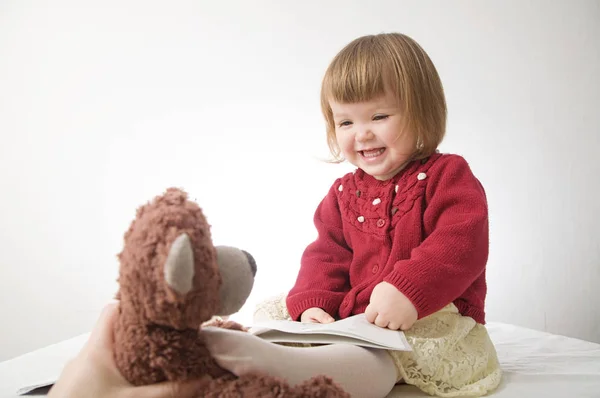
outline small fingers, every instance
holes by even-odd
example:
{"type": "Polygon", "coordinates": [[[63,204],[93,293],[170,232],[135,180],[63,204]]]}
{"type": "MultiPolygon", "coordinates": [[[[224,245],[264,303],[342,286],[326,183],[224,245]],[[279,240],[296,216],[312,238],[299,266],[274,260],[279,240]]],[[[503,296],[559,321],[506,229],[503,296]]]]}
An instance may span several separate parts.
{"type": "Polygon", "coordinates": [[[388,323],[387,328],[393,330],[397,330],[401,329],[402,325],[396,322],[389,322],[389,325],[388,323]]]}
{"type": "Polygon", "coordinates": [[[308,323],[321,323],[325,324],[335,322],[334,318],[321,308],[315,308],[311,308],[305,311],[301,316],[301,322],[308,323]]]}
{"type": "Polygon", "coordinates": [[[316,321],[311,317],[305,314],[303,314],[300,319],[300,322],[305,323],[316,323],[316,321]]]}
{"type": "Polygon", "coordinates": [[[325,324],[334,322],[334,320],[327,312],[323,311],[317,315],[316,318],[317,322],[325,324]]]}
{"type": "Polygon", "coordinates": [[[410,329],[413,326],[414,322],[406,322],[402,324],[401,329],[402,331],[406,331],[410,329]]]}
{"type": "Polygon", "coordinates": [[[375,322],[375,318],[376,319],[378,314],[376,310],[375,311],[371,304],[369,304],[366,309],[365,312],[365,316],[368,322],[373,323],[375,322]]]}
{"type": "Polygon", "coordinates": [[[384,328],[385,328],[388,326],[389,322],[389,320],[385,317],[380,314],[378,314],[376,319],[374,323],[378,326],[384,328]]]}

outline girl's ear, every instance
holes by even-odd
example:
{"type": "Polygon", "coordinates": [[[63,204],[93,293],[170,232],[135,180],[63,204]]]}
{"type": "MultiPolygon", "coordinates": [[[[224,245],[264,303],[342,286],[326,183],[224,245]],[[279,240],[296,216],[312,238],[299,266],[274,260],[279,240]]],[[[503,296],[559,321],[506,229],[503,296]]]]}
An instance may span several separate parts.
{"type": "Polygon", "coordinates": [[[194,261],[192,248],[189,236],[185,233],[180,235],[173,241],[166,261],[164,267],[164,274],[165,280],[168,286],[179,294],[185,294],[192,290],[194,274],[194,261]]]}

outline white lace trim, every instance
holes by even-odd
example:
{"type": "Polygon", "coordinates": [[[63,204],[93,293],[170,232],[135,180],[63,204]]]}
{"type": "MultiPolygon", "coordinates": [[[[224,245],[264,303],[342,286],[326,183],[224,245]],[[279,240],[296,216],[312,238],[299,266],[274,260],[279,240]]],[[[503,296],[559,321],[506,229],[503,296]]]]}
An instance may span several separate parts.
{"type": "Polygon", "coordinates": [[[472,318],[461,316],[455,306],[451,304],[439,312],[420,320],[405,334],[413,349],[411,353],[394,351],[390,353],[404,382],[414,385],[429,394],[441,397],[463,397],[482,396],[496,389],[501,381],[502,374],[495,349],[484,326],[475,322],[472,318]]]}

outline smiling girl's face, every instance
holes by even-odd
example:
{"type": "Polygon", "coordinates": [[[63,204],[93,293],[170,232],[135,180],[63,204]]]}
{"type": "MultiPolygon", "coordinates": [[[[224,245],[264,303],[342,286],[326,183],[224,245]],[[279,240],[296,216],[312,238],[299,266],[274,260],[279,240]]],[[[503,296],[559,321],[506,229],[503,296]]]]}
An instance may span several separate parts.
{"type": "Polygon", "coordinates": [[[389,93],[385,95],[365,102],[351,103],[338,103],[334,101],[329,102],[333,115],[337,143],[345,159],[368,174],[379,180],[386,180],[391,178],[404,168],[415,152],[416,142],[414,135],[409,132],[402,131],[403,125],[401,109],[394,96],[389,93]]]}

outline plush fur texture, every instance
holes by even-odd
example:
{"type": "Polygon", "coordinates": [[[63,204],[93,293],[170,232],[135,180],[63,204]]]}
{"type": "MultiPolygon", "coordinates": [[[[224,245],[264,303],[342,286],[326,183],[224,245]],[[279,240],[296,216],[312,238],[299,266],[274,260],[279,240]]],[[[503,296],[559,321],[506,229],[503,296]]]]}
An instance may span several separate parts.
{"type": "MultiPolygon", "coordinates": [[[[291,386],[281,380],[262,374],[249,375],[239,378],[218,366],[203,343],[201,325],[208,323],[215,326],[245,330],[242,326],[232,322],[224,322],[214,319],[213,315],[228,315],[219,312],[224,298],[220,287],[228,285],[222,279],[217,260],[217,252],[212,242],[209,225],[200,207],[188,199],[186,193],[176,188],[169,188],[165,193],[139,208],[137,214],[124,238],[124,247],[119,256],[120,264],[119,287],[120,313],[115,329],[115,357],[118,367],[126,379],[135,385],[149,384],[168,380],[179,381],[194,379],[204,379],[204,383],[197,393],[199,397],[349,397],[345,392],[326,377],[317,377],[297,386],[291,386]],[[169,255],[172,243],[183,234],[187,234],[193,254],[193,276],[192,289],[185,294],[180,294],[169,286],[165,279],[165,263],[169,255]]],[[[236,258],[243,263],[235,266],[250,267],[249,262],[241,261],[246,256],[221,256],[225,258],[236,258]]],[[[244,275],[253,275],[257,270],[251,259],[253,270],[244,275]]],[[[236,308],[229,305],[222,305],[228,308],[236,308]]]]}

